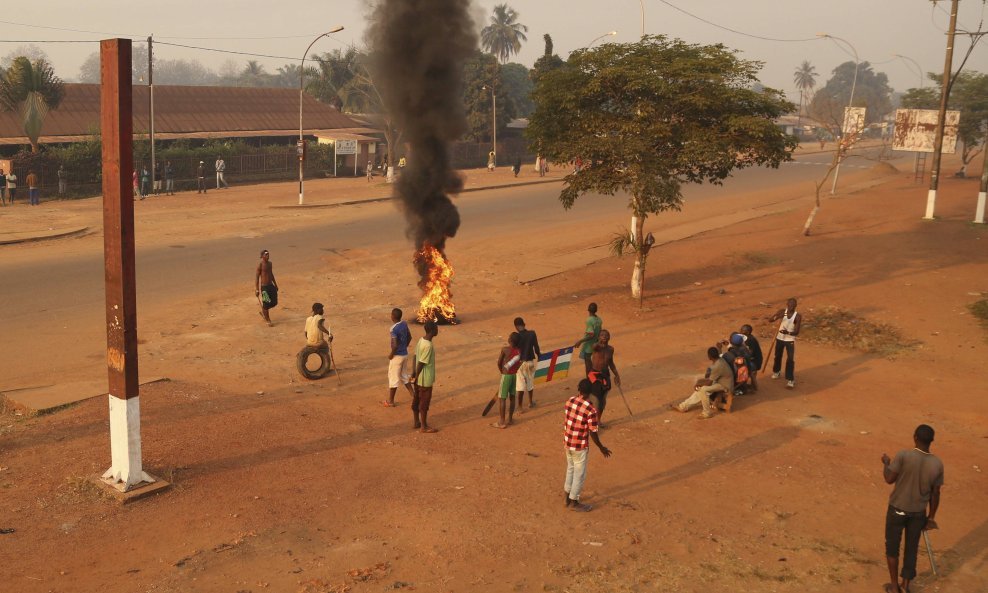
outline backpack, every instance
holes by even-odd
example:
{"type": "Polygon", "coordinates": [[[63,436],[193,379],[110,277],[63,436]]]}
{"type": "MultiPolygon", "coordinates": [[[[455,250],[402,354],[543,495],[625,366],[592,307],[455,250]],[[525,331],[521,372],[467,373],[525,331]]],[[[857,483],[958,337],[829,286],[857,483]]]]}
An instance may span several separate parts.
{"type": "Polygon", "coordinates": [[[747,362],[743,356],[735,356],[733,359],[733,366],[735,370],[735,386],[747,385],[750,381],[750,371],[747,362]]]}

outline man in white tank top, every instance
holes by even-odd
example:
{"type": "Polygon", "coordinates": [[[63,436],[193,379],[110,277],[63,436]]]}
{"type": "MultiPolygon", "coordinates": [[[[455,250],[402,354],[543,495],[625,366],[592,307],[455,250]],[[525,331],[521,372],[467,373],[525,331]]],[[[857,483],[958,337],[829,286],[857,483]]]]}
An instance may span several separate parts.
{"type": "Polygon", "coordinates": [[[791,389],[794,385],[794,369],[795,365],[794,354],[795,342],[801,328],[801,315],[796,311],[797,302],[795,298],[789,298],[785,309],[781,309],[768,319],[769,322],[781,320],[775,343],[775,349],[772,379],[778,379],[781,372],[783,352],[786,353],[785,377],[787,381],[787,387],[791,389]]]}

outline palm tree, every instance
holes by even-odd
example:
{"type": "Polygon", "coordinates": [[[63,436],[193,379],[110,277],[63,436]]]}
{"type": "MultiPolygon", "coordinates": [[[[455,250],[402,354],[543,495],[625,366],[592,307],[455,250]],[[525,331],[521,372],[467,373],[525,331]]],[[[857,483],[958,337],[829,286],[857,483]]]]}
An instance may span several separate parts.
{"type": "Polygon", "coordinates": [[[495,6],[488,26],[484,27],[481,32],[481,41],[486,50],[497,57],[502,63],[506,63],[511,54],[516,54],[520,51],[522,41],[527,41],[527,35],[528,27],[517,22],[518,13],[506,4],[500,4],[495,6]]]}
{"type": "Polygon", "coordinates": [[[810,64],[807,60],[804,60],[800,66],[794,73],[794,83],[800,92],[800,99],[799,110],[797,116],[797,129],[799,128],[804,94],[808,97],[815,86],[815,82],[818,75],[815,71],[815,67],[810,64]]]}
{"type": "Polygon", "coordinates": [[[32,63],[29,58],[21,56],[15,59],[9,68],[4,72],[0,72],[0,107],[7,111],[13,111],[19,114],[25,134],[29,139],[34,153],[39,151],[38,138],[40,137],[44,119],[49,111],[58,107],[64,96],[63,81],[55,75],[52,67],[45,59],[39,58],[32,63]]]}

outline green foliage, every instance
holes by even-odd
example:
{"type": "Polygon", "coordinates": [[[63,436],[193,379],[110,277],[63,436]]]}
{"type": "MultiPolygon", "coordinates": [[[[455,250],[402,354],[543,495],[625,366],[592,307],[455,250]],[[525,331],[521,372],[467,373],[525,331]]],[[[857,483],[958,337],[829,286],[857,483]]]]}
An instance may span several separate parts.
{"type": "Polygon", "coordinates": [[[524,65],[516,63],[508,63],[501,66],[501,77],[503,93],[512,100],[517,107],[517,117],[527,117],[534,109],[534,104],[531,99],[531,95],[534,85],[529,76],[529,70],[524,65]]]}
{"type": "Polygon", "coordinates": [[[0,108],[18,113],[25,134],[30,140],[33,152],[38,152],[38,142],[45,118],[49,110],[57,108],[64,96],[64,87],[61,79],[56,76],[52,67],[45,59],[39,58],[33,62],[26,57],[22,56],[14,59],[10,67],[0,74],[0,108]]]}
{"type": "Polygon", "coordinates": [[[940,92],[936,88],[930,87],[922,88],[910,88],[903,94],[900,102],[902,108],[923,109],[938,109],[940,101],[940,92]]]}
{"type": "Polygon", "coordinates": [[[815,86],[818,75],[815,70],[815,67],[811,65],[809,61],[804,60],[800,66],[794,73],[793,81],[796,87],[803,93],[808,94],[815,86]]]}
{"type": "Polygon", "coordinates": [[[490,24],[481,30],[481,43],[484,48],[499,59],[501,63],[506,63],[509,58],[520,51],[522,42],[527,40],[528,27],[517,22],[518,13],[506,4],[500,4],[495,6],[490,20],[490,24]]]}
{"type": "Polygon", "coordinates": [[[537,85],[539,78],[548,72],[562,67],[565,63],[559,56],[553,53],[553,43],[550,35],[545,33],[544,38],[545,47],[543,56],[536,60],[530,73],[530,77],[533,83],[537,85]]]}
{"type": "Polygon", "coordinates": [[[357,69],[357,63],[362,58],[355,46],[350,46],[344,49],[335,49],[316,58],[317,69],[313,76],[307,76],[305,90],[321,101],[334,106],[345,112],[344,89],[353,78],[357,69]]]}
{"type": "Polygon", "coordinates": [[[581,157],[585,167],[567,176],[560,200],[568,209],[582,193],[594,192],[612,195],[622,190],[631,196],[630,208],[639,217],[681,207],[680,185],[684,183],[719,183],[737,169],[758,165],[775,166],[790,159],[796,140],[784,134],[772,120],[794,108],[777,89],[756,92],[749,88],[755,82],[760,63],[744,60],[723,45],[697,45],[662,36],[648,36],[635,43],[611,44],[575,51],[563,67],[545,72],[537,81],[533,96],[536,106],[526,133],[535,148],[554,162],[568,162],[581,157]]]}
{"type": "Polygon", "coordinates": [[[891,94],[893,90],[889,87],[887,76],[881,72],[876,73],[867,61],[859,62],[856,84],[854,82],[855,62],[849,61],[839,65],[833,71],[833,75],[823,88],[816,92],[810,104],[810,113],[814,118],[839,130],[843,119],[843,109],[848,105],[852,86],[854,86],[854,96],[853,107],[866,107],[866,124],[882,121],[892,110],[891,94]]]}
{"type": "Polygon", "coordinates": [[[502,134],[508,122],[516,117],[517,107],[513,98],[506,90],[503,81],[502,67],[493,56],[478,51],[464,66],[464,104],[466,109],[468,128],[463,138],[477,142],[492,142],[492,114],[493,106],[491,88],[494,87],[497,98],[497,122],[498,134],[502,134]]]}

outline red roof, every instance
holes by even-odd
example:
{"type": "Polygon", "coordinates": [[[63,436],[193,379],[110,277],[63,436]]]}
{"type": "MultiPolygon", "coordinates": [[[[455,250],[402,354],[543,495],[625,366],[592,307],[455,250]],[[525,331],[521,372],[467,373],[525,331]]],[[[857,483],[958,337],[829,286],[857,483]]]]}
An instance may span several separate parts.
{"type": "MultiPolygon", "coordinates": [[[[299,123],[299,93],[296,89],[276,88],[184,86],[156,85],[154,90],[155,136],[164,139],[189,137],[201,138],[297,135],[299,123]]],[[[59,107],[47,115],[42,131],[41,143],[68,142],[82,140],[99,128],[100,101],[100,85],[66,83],[65,96],[59,107]]],[[[309,136],[316,131],[359,128],[361,124],[305,93],[303,101],[303,126],[309,136]]],[[[146,134],[149,129],[149,87],[136,84],[133,88],[133,128],[135,133],[146,134]]],[[[27,143],[17,115],[11,112],[0,112],[0,144],[27,143]]]]}

